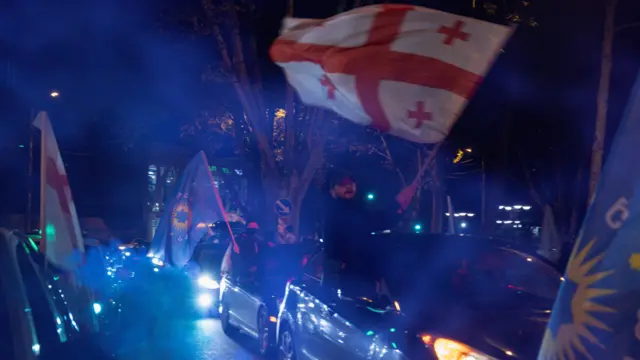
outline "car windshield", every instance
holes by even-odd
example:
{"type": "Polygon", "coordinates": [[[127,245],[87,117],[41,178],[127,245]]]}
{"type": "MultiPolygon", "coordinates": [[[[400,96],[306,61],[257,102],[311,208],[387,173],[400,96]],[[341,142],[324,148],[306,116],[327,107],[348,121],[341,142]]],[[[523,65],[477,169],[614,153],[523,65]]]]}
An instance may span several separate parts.
{"type": "Polygon", "coordinates": [[[469,273],[470,277],[493,285],[518,291],[523,291],[544,299],[552,300],[556,298],[556,294],[560,286],[562,277],[557,271],[534,256],[508,248],[501,248],[479,253],[477,257],[472,259],[469,263],[469,273]]]}
{"type": "MultiPolygon", "coordinates": [[[[10,314],[9,305],[7,297],[9,297],[12,292],[4,276],[0,275],[0,345],[4,352],[8,353],[3,355],[3,358],[11,359],[15,359],[13,338],[15,331],[12,327],[10,319],[10,314]]],[[[4,256],[0,256],[0,268],[4,269],[7,264],[7,262],[4,256]]]]}
{"type": "Polygon", "coordinates": [[[193,260],[204,270],[210,271],[215,270],[215,271],[219,270],[225,253],[227,249],[227,245],[219,244],[201,244],[194,250],[193,260]]]}
{"type": "Polygon", "coordinates": [[[231,240],[229,232],[230,227],[235,237],[243,232],[245,228],[245,225],[239,222],[230,222],[228,226],[226,222],[217,222],[210,227],[211,233],[209,237],[208,235],[204,241],[208,243],[220,244],[227,245],[231,240]]]}
{"type": "Polygon", "coordinates": [[[395,295],[420,299],[446,299],[463,294],[471,301],[481,300],[492,301],[509,298],[511,296],[525,296],[533,301],[548,303],[553,302],[562,280],[561,275],[554,269],[534,256],[504,247],[473,244],[460,244],[450,243],[437,246],[415,247],[408,247],[387,255],[389,264],[384,272],[389,287],[395,295]]]}
{"type": "Polygon", "coordinates": [[[375,283],[375,279],[384,278],[390,296],[399,299],[413,298],[420,302],[427,301],[448,301],[452,299],[464,299],[481,304],[495,304],[499,302],[507,302],[515,296],[519,299],[511,302],[522,305],[524,301],[531,301],[531,306],[549,306],[555,298],[562,280],[561,274],[553,268],[533,255],[509,248],[500,242],[485,238],[434,236],[420,238],[368,239],[371,245],[359,251],[357,255],[345,261],[344,268],[369,284],[375,283]]]}

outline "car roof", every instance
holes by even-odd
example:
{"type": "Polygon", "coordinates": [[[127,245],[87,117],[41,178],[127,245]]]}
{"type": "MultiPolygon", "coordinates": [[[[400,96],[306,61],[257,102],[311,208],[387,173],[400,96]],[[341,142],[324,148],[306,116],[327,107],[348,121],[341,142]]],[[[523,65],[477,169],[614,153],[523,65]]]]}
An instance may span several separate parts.
{"type": "Polygon", "coordinates": [[[460,234],[424,233],[406,232],[397,232],[372,233],[367,240],[369,247],[383,249],[389,253],[400,250],[409,251],[415,250],[422,253],[429,252],[436,254],[442,253],[446,251],[453,251],[461,253],[466,253],[480,251],[489,251],[502,248],[507,248],[521,252],[537,259],[558,271],[561,271],[558,266],[547,259],[537,254],[535,247],[521,244],[514,240],[478,235],[460,234]]]}
{"type": "Polygon", "coordinates": [[[503,239],[479,235],[459,234],[425,233],[405,232],[390,232],[386,233],[371,233],[370,239],[374,242],[395,242],[395,243],[411,245],[436,246],[443,243],[460,245],[465,244],[490,248],[495,247],[514,246],[513,242],[503,239]]]}

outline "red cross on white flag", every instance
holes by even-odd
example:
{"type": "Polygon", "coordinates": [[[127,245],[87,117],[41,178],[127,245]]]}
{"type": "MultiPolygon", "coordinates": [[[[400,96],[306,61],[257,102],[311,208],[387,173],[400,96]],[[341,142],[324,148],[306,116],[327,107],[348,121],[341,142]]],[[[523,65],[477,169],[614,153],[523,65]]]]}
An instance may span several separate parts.
{"type": "Polygon", "coordinates": [[[507,27],[425,8],[407,5],[375,5],[356,9],[325,20],[285,19],[281,35],[273,44],[271,50],[271,58],[284,69],[288,80],[305,103],[330,109],[358,124],[369,125],[412,141],[424,143],[435,143],[443,140],[489,69],[497,54],[513,31],[507,27]]]}
{"type": "Polygon", "coordinates": [[[74,270],[83,264],[84,243],[65,169],[54,133],[46,112],[40,112],[37,116],[33,125],[41,131],[42,146],[41,159],[41,199],[40,220],[42,235],[41,251],[45,253],[47,260],[59,267],[68,270],[74,270]]]}

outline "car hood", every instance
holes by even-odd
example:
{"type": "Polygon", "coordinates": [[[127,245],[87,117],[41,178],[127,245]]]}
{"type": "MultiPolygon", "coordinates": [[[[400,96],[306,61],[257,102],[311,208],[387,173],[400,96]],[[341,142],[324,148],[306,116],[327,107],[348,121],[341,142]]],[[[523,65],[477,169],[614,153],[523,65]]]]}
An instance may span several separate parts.
{"type": "Polygon", "coordinates": [[[549,300],[532,302],[528,301],[518,302],[512,299],[514,306],[473,306],[451,303],[421,309],[411,314],[407,314],[409,319],[414,319],[411,326],[412,332],[431,334],[435,337],[443,337],[464,343],[491,356],[498,358],[535,359],[537,355],[548,321],[553,301],[549,300]]]}

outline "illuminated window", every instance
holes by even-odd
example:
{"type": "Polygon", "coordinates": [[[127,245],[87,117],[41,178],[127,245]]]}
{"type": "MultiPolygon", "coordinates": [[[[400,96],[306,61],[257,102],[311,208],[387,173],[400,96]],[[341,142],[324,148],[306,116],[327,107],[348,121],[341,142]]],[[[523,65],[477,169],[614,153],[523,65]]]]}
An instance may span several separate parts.
{"type": "Polygon", "coordinates": [[[151,192],[155,191],[157,183],[157,167],[154,165],[150,165],[148,168],[148,188],[149,192],[151,192]]]}
{"type": "Polygon", "coordinates": [[[166,183],[169,185],[173,184],[175,181],[175,173],[174,169],[169,169],[168,172],[166,180],[166,183]]]}

